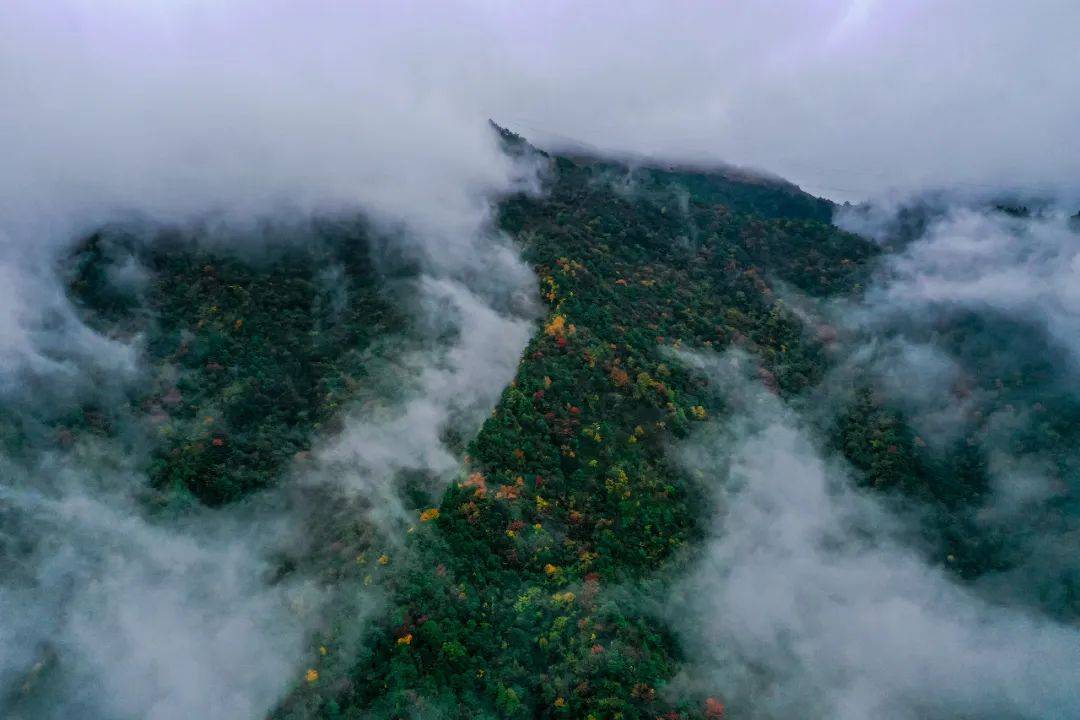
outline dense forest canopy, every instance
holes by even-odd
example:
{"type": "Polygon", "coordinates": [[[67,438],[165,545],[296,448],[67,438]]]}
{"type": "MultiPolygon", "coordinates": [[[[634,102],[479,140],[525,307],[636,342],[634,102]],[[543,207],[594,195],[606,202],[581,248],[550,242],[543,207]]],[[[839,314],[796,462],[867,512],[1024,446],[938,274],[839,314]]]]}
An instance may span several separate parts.
{"type": "MultiPolygon", "coordinates": [[[[7,717],[138,716],[154,704],[116,707],[87,689],[102,658],[88,658],[63,616],[83,612],[82,571],[44,572],[56,524],[73,523],[89,545],[118,542],[82,513],[62,509],[72,476],[105,488],[88,499],[142,517],[154,563],[191,562],[196,581],[229,586],[226,605],[270,634],[279,618],[305,616],[285,647],[236,647],[237,664],[250,652],[286,653],[287,688],[254,682],[277,718],[768,718],[797,684],[808,716],[836,716],[845,694],[786,664],[753,657],[709,658],[739,650],[680,591],[723,595],[723,572],[698,586],[740,496],[728,464],[745,449],[737,422],[767,409],[803,434],[816,456],[841,466],[851,493],[881,510],[891,529],[833,527],[834,541],[896,545],[898,556],[963,592],[961,602],[1031,614],[1055,661],[1074,659],[1080,583],[1075,556],[1080,400],[1075,390],[1076,356],[1057,326],[1003,307],[949,297],[907,313],[894,293],[949,212],[912,205],[874,238],[838,227],[858,228],[858,208],[839,208],[786,183],[730,171],[626,164],[597,157],[547,155],[500,128],[504,152],[539,166],[542,187],[502,197],[491,220],[492,254],[515,248],[534,273],[526,299],[494,301],[483,285],[427,287],[423,262],[395,255],[386,225],[351,216],[275,226],[259,243],[224,243],[213,228],[119,223],[81,239],[59,267],[80,321],[111,342],[137,347],[136,370],[119,378],[107,368],[67,392],[44,386],[4,396],[0,424],[6,482],[0,504],[6,598],[53,594],[43,633],[23,629],[24,657],[0,675],[7,717]],[[246,552],[259,556],[251,577],[207,575],[204,566],[228,562],[216,549],[173,550],[165,529],[211,527],[222,518],[255,518],[246,552]],[[510,356],[478,378],[464,371],[502,343],[510,356]],[[738,365],[741,381],[714,369],[716,362],[738,365]],[[487,386],[477,401],[459,399],[479,383],[487,386]],[[44,468],[53,485],[34,485],[44,468]]],[[[893,718],[900,703],[928,717],[990,717],[944,678],[917,698],[902,686],[877,709],[893,718]]],[[[1066,220],[1000,202],[967,209],[995,228],[1025,222],[1075,243],[1066,220]]],[[[1032,706],[1006,703],[998,717],[1066,716],[1069,696],[1054,688],[1032,706]]],[[[88,573],[113,561],[91,548],[79,559],[88,573]]]]}

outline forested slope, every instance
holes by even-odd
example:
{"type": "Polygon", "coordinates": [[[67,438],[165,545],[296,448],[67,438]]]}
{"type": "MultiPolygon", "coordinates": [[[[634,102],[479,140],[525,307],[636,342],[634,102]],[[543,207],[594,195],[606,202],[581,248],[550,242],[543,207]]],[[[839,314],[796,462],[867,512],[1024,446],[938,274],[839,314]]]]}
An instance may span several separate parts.
{"type": "MultiPolygon", "coordinates": [[[[589,157],[545,156],[504,133],[509,153],[534,153],[545,169],[543,193],[503,198],[496,219],[533,267],[544,313],[509,386],[476,437],[456,439],[464,464],[445,492],[408,481],[402,495],[414,522],[391,542],[340,506],[309,518],[310,544],[280,561],[279,574],[313,573],[328,585],[369,588],[381,601],[373,622],[337,615],[321,626],[294,689],[274,714],[281,718],[547,718],[719,718],[723,713],[722,688],[668,689],[687,660],[661,609],[669,586],[693,561],[709,519],[704,487],[671,461],[668,447],[726,411],[720,392],[677,360],[676,351],[742,349],[755,359],[759,382],[794,406],[815,404],[844,354],[844,340],[825,318],[801,308],[838,297],[856,301],[877,268],[881,246],[832,225],[833,206],[784,183],[728,172],[636,167],[589,157]]],[[[113,336],[145,335],[152,376],[117,409],[74,405],[67,415],[2,427],[7,445],[18,446],[31,434],[62,446],[78,433],[121,433],[138,426],[150,482],[147,506],[179,514],[190,502],[218,506],[248,498],[301,470],[314,444],[339,429],[343,414],[394,394],[374,368],[417,340],[390,279],[370,262],[368,225],[339,221],[318,226],[308,242],[264,249],[256,261],[172,230],[151,244],[106,230],[88,239],[69,260],[70,292],[93,326],[113,336]],[[136,256],[147,273],[132,291],[116,292],[114,257],[136,256]]],[[[869,373],[828,397],[836,412],[820,414],[822,435],[855,467],[858,480],[903,508],[920,507],[920,551],[969,581],[1019,562],[1007,527],[978,524],[975,515],[990,483],[978,429],[931,448],[869,373]]],[[[966,362],[981,410],[1022,405],[1044,420],[1010,436],[1019,450],[1036,448],[1070,478],[1080,410],[1058,379],[1053,358],[1032,358],[1020,367],[996,348],[1047,341],[1032,328],[957,313],[927,329],[966,362]]],[[[1076,616],[1075,577],[1050,580],[1039,601],[1058,614],[1076,616]]]]}
{"type": "MultiPolygon", "coordinates": [[[[712,395],[669,354],[670,349],[744,347],[761,358],[760,377],[778,392],[792,396],[819,380],[827,367],[815,328],[805,328],[770,287],[775,279],[817,294],[853,288],[874,246],[829,224],[823,204],[785,186],[733,182],[720,175],[627,168],[589,159],[556,158],[543,197],[509,197],[500,208],[500,226],[518,240],[535,271],[548,312],[495,412],[468,447],[467,468],[434,510],[426,511],[410,539],[410,565],[390,583],[395,608],[351,673],[347,691],[323,706],[331,716],[382,717],[701,717],[709,707],[706,696],[677,698],[664,695],[664,685],[680,669],[680,649],[657,612],[666,576],[676,574],[702,522],[700,489],[667,460],[666,445],[719,411],[712,395]]],[[[293,703],[309,706],[322,691],[313,687],[293,703]]]]}

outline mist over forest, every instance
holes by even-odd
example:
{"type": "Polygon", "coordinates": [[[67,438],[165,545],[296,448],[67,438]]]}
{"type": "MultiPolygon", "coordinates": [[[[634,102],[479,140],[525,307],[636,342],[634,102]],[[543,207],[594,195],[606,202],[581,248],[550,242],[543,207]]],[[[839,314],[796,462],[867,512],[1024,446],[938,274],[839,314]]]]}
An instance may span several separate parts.
{"type": "Polygon", "coordinates": [[[1080,159],[1073,4],[810,2],[771,6],[552,3],[513,9],[479,0],[445,5],[175,1],[151,4],[11,1],[0,8],[0,495],[0,716],[13,719],[350,718],[932,719],[1080,717],[1080,159]]]}

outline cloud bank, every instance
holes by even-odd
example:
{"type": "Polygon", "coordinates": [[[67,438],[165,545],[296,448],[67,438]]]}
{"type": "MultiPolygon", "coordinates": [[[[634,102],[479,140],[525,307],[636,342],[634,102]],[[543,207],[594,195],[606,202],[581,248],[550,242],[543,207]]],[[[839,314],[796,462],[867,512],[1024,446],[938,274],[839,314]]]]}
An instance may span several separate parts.
{"type": "MultiPolygon", "coordinates": [[[[956,308],[998,312],[1020,319],[1030,319],[1043,327],[1080,362],[1080,234],[1066,211],[1049,210],[1031,217],[1014,217],[1005,213],[974,208],[959,203],[939,219],[932,221],[924,234],[887,260],[887,279],[871,289],[866,301],[868,310],[855,316],[856,321],[872,321],[882,326],[904,315],[930,314],[956,308]]],[[[848,229],[861,229],[841,212],[837,224],[848,229]]]]}
{"type": "MultiPolygon", "coordinates": [[[[343,431],[317,449],[308,481],[333,484],[377,501],[370,512],[371,520],[389,531],[416,519],[401,505],[400,472],[421,471],[443,482],[458,468],[461,459],[446,438],[449,431],[461,438],[472,437],[515,375],[520,356],[535,327],[527,315],[502,314],[460,283],[426,278],[419,283],[423,320],[454,333],[454,342],[439,348],[409,352],[400,360],[394,376],[403,384],[402,396],[387,407],[348,416],[343,431]]],[[[529,282],[517,287],[523,294],[529,282]]]]}
{"type": "Polygon", "coordinates": [[[1080,711],[1075,690],[1080,659],[1080,630],[1019,610],[985,601],[899,542],[899,523],[874,498],[856,491],[843,465],[829,459],[797,416],[773,396],[747,379],[737,355],[724,358],[691,360],[723,385],[733,416],[708,439],[685,446],[680,453],[685,466],[706,478],[717,502],[713,532],[700,567],[675,593],[682,617],[676,622],[697,665],[682,681],[710,692],[722,689],[734,710],[754,718],[813,717],[913,719],[966,716],[1025,718],[1068,717],[1080,711]]]}
{"type": "Polygon", "coordinates": [[[415,213],[418,199],[439,198],[438,224],[459,212],[470,218],[478,189],[502,186],[510,167],[492,149],[481,122],[489,116],[530,136],[579,141],[612,150],[700,161],[713,160],[761,167],[829,195],[858,198],[927,186],[1078,191],[1080,154],[1075,134],[1080,108],[1073,86],[1075,3],[1053,0],[1032,8],[1003,1],[888,3],[871,0],[816,0],[780,6],[719,3],[551,3],[525,8],[478,0],[443,4],[378,2],[365,4],[182,0],[154,5],[70,0],[45,4],[14,0],[0,9],[0,78],[5,166],[0,176],[4,210],[66,224],[69,214],[57,211],[58,197],[83,217],[119,208],[157,212],[203,212],[208,207],[255,209],[287,203],[303,208],[365,199],[372,207],[415,213]]]}
{"type": "MultiPolygon", "coordinates": [[[[333,482],[361,494],[376,521],[401,515],[393,476],[402,468],[445,477],[456,461],[443,433],[461,418],[474,425],[484,417],[513,373],[532,321],[533,278],[510,245],[489,227],[492,200],[502,193],[533,187],[536,167],[502,155],[483,109],[464,101],[440,69],[427,70],[416,56],[431,51],[423,33],[401,34],[421,13],[362,12],[330,4],[176,2],[152,4],[71,0],[47,5],[19,0],[0,7],[0,150],[6,158],[0,176],[0,399],[20,428],[88,400],[123,401],[122,390],[145,379],[140,338],[107,339],[83,325],[66,296],[57,261],[81,236],[107,223],[209,227],[216,242],[251,242],[268,222],[301,227],[308,216],[365,216],[379,239],[376,264],[408,266],[414,275],[400,291],[425,342],[400,363],[404,396],[380,418],[353,417],[317,457],[352,465],[333,482]]],[[[302,674],[306,645],[327,599],[303,578],[275,582],[275,553],[291,551],[310,510],[278,499],[239,508],[152,518],[138,500],[147,479],[138,470],[145,449],[128,437],[57,451],[51,436],[0,458],[0,538],[14,565],[0,583],[0,711],[14,717],[234,718],[263,716],[302,674]]],[[[445,36],[431,57],[468,53],[470,38],[445,36]]],[[[361,623],[372,601],[347,599],[351,619],[361,623]]]]}
{"type": "Polygon", "coordinates": [[[978,191],[1023,188],[1080,197],[1080,149],[1074,129],[1080,120],[1080,102],[1072,88],[1076,52],[1070,29],[1080,18],[1080,7],[1064,0],[1023,6],[1003,1],[898,3],[870,0],[825,0],[781,4],[689,3],[548,3],[521,16],[516,10],[496,11],[487,26],[504,37],[505,63],[516,77],[487,95],[509,124],[558,144],[579,141],[605,149],[701,162],[711,159],[766,169],[829,197],[852,200],[940,187],[978,191]]]}
{"type": "MultiPolygon", "coordinates": [[[[1080,521],[1076,503],[1078,455],[1073,442],[1080,402],[1076,384],[1080,347],[1076,341],[1080,311],[1076,293],[1080,232],[1069,214],[1052,206],[1018,214],[955,198],[951,204],[934,211],[921,233],[884,257],[879,273],[862,298],[835,303],[830,312],[834,322],[845,326],[852,340],[842,367],[835,374],[834,387],[871,384],[886,402],[901,410],[930,451],[930,462],[944,460],[962,444],[984,465],[988,488],[975,507],[972,529],[1006,545],[1009,562],[978,580],[989,596],[1075,617],[1073,591],[1080,569],[1073,547],[1080,521]]],[[[867,230],[864,213],[852,210],[838,215],[840,225],[867,230]]],[[[874,232],[883,243],[896,244],[895,224],[887,218],[874,232]]]]}
{"type": "Polygon", "coordinates": [[[305,581],[266,583],[273,569],[267,552],[287,537],[287,520],[278,516],[240,522],[240,517],[199,513],[177,521],[150,521],[134,499],[145,480],[132,466],[130,451],[112,444],[88,440],[67,454],[45,453],[26,463],[0,458],[5,483],[0,488],[0,546],[4,551],[4,579],[0,586],[0,707],[11,718],[142,717],[169,720],[195,716],[211,718],[252,717],[265,713],[280,696],[297,660],[304,655],[307,628],[313,626],[321,592],[305,581]]]}
{"type": "MultiPolygon", "coordinates": [[[[686,359],[714,378],[731,405],[731,421],[680,450],[684,466],[706,478],[716,498],[714,534],[696,571],[675,594],[694,613],[676,621],[695,661],[682,681],[704,692],[728,692],[732,707],[752,717],[930,718],[999,716],[1021,718],[1066,717],[1079,713],[1075,609],[1070,600],[1078,571],[1073,548],[1077,532],[1075,450],[1062,437],[1076,416],[1077,306],[1074,289],[1080,236],[1069,213],[1050,205],[1022,214],[961,196],[937,196],[905,220],[902,208],[853,208],[839,214],[838,224],[880,240],[888,251],[862,295],[825,303],[820,318],[844,329],[832,350],[836,366],[799,413],[746,380],[739,357],[686,359]],[[1006,559],[964,584],[934,552],[928,555],[916,523],[927,508],[904,505],[914,516],[896,514],[896,497],[855,490],[855,471],[826,450],[821,436],[853,389],[865,385],[910,423],[932,464],[962,445],[984,464],[989,487],[972,504],[968,533],[983,533],[981,543],[1002,542],[1006,559]]],[[[946,510],[959,518],[967,509],[946,510]]]]}

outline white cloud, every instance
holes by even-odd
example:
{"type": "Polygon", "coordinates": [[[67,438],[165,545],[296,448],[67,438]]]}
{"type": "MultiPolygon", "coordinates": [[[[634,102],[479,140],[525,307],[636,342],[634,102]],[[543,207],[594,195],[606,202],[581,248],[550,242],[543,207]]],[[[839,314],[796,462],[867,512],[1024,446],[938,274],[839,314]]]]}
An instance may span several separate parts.
{"type": "Polygon", "coordinates": [[[272,568],[264,554],[287,538],[287,523],[277,517],[241,524],[236,517],[203,512],[178,522],[148,522],[131,496],[143,481],[115,446],[81,445],[70,458],[46,453],[28,466],[0,458],[5,480],[0,492],[3,520],[0,535],[11,563],[0,586],[0,675],[8,717],[142,717],[158,719],[255,717],[264,714],[280,699],[289,677],[304,654],[307,635],[320,597],[314,587],[294,581],[268,585],[266,579],[272,568]]]}
{"type": "Polygon", "coordinates": [[[682,680],[725,695],[732,705],[754,717],[834,717],[853,720],[872,717],[900,720],[962,716],[1036,718],[1074,716],[1080,709],[1074,689],[1080,678],[1080,632],[1075,628],[984,601],[895,540],[896,521],[874,499],[855,490],[843,467],[827,460],[793,414],[779,400],[716,361],[696,361],[731,390],[735,415],[714,436],[683,447],[683,463],[706,476],[718,504],[712,536],[699,567],[677,592],[672,606],[681,608],[676,622],[696,664],[682,680]]]}
{"type": "MultiPolygon", "coordinates": [[[[69,386],[93,396],[102,375],[138,379],[138,347],[100,337],[78,321],[55,270],[58,257],[78,236],[112,220],[175,223],[211,218],[220,238],[250,236],[256,220],[281,218],[301,228],[306,215],[363,212],[392,247],[375,251],[402,256],[421,273],[411,288],[419,328],[449,338],[403,360],[416,387],[386,418],[353,420],[335,446],[370,472],[361,488],[356,468],[342,481],[364,492],[376,520],[398,507],[392,476],[401,466],[445,474],[456,460],[443,444],[442,429],[458,419],[475,428],[509,380],[529,332],[534,281],[509,244],[490,228],[490,204],[499,193],[532,187],[534,169],[501,154],[484,112],[454,81],[477,45],[474,33],[426,28],[422,18],[452,15],[442,10],[353,7],[335,3],[64,1],[46,4],[18,0],[0,5],[0,301],[0,390],[14,412],[33,414],[32,402],[51,403],[69,386]],[[49,394],[21,393],[31,382],[49,386],[49,394]]],[[[291,584],[270,584],[268,553],[284,542],[299,518],[274,512],[254,524],[244,508],[195,513],[179,522],[149,518],[136,499],[147,479],[134,469],[141,450],[117,445],[103,455],[76,454],[61,462],[28,445],[25,459],[1,458],[0,539],[32,551],[0,585],[0,679],[4,702],[35,716],[260,718],[302,671],[305,646],[323,602],[291,584]],[[20,689],[39,673],[45,685],[41,694],[20,689]]]]}
{"type": "Polygon", "coordinates": [[[452,329],[456,338],[445,347],[410,353],[402,358],[395,377],[402,385],[402,396],[392,406],[373,413],[368,410],[347,417],[344,430],[318,449],[315,458],[317,468],[308,479],[321,482],[331,481],[361,495],[377,499],[371,519],[390,529],[408,520],[399,499],[398,473],[403,470],[424,470],[445,482],[461,461],[443,439],[449,429],[466,438],[476,432],[516,373],[518,362],[534,326],[525,318],[500,313],[460,283],[428,278],[419,283],[425,320],[452,329]]]}
{"type": "Polygon", "coordinates": [[[1064,213],[1056,212],[1030,218],[1015,218],[1002,213],[978,211],[960,206],[931,224],[924,235],[888,261],[889,277],[869,293],[870,312],[885,315],[928,313],[945,308],[962,307],[977,310],[991,310],[1040,323],[1080,362],[1080,237],[1064,213]]]}
{"type": "Polygon", "coordinates": [[[508,123],[556,142],[564,136],[605,148],[699,161],[710,158],[768,169],[827,196],[851,200],[935,186],[981,190],[1017,187],[1080,194],[1080,154],[1075,132],[1080,113],[1071,70],[1077,56],[1071,30],[1080,16],[1077,4],[1058,0],[1032,6],[1006,2],[851,2],[822,0],[780,4],[708,3],[549,3],[526,12],[504,9],[487,23],[501,38],[513,79],[493,86],[489,102],[508,123]]]}

